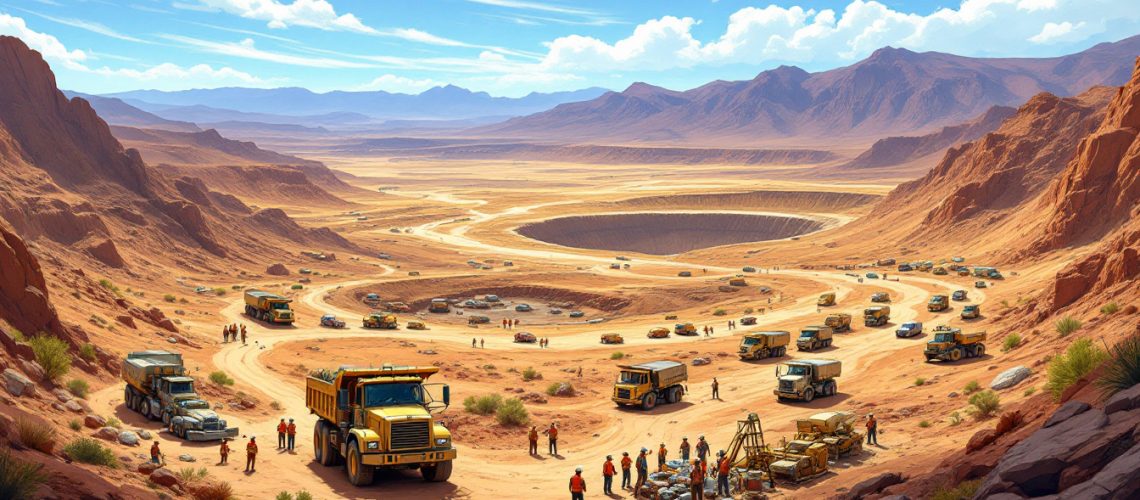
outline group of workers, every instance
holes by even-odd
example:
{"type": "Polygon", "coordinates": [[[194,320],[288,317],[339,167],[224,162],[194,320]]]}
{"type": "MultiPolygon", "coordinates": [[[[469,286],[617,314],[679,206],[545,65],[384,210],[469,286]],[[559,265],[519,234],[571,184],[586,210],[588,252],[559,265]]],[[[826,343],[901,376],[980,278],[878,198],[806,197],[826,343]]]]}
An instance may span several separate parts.
{"type": "MultiPolygon", "coordinates": [[[[724,450],[718,451],[715,465],[709,471],[710,447],[702,435],[695,447],[691,447],[687,437],[683,438],[680,448],[681,460],[690,466],[689,477],[691,499],[704,499],[704,479],[711,474],[717,478],[717,496],[730,496],[729,476],[732,466],[724,450]],[[690,451],[695,449],[697,457],[690,460],[690,451]]],[[[612,455],[607,455],[602,467],[603,485],[603,494],[613,495],[613,481],[620,467],[622,478],[620,488],[630,489],[637,493],[647,481],[649,473],[648,456],[653,452],[646,448],[642,448],[636,459],[631,459],[629,452],[623,452],[621,460],[615,465],[612,455]],[[631,471],[636,469],[637,475],[636,482],[631,482],[631,471]]],[[[583,467],[577,467],[568,485],[572,500],[582,499],[586,491],[586,481],[582,475],[583,467]]],[[[668,450],[663,442],[658,451],[658,471],[666,471],[668,450]]]]}
{"type": "Polygon", "coordinates": [[[243,345],[246,345],[247,337],[247,333],[246,326],[243,324],[239,325],[235,323],[233,324],[223,326],[223,343],[236,342],[240,333],[240,338],[243,345]]]}
{"type": "Polygon", "coordinates": [[[512,329],[520,324],[520,320],[508,318],[504,318],[501,322],[502,328],[507,329],[512,329]]]}
{"type": "MultiPolygon", "coordinates": [[[[559,456],[557,448],[558,436],[559,429],[556,422],[552,422],[549,427],[542,431],[548,438],[548,448],[550,456],[559,456]]],[[[538,451],[539,432],[536,426],[532,426],[528,434],[529,450],[529,454],[533,456],[538,456],[538,451]]]]}
{"type": "Polygon", "coordinates": [[[278,440],[278,449],[283,449],[290,452],[294,451],[297,428],[292,418],[288,419],[288,424],[283,417],[277,426],[278,440]]]}

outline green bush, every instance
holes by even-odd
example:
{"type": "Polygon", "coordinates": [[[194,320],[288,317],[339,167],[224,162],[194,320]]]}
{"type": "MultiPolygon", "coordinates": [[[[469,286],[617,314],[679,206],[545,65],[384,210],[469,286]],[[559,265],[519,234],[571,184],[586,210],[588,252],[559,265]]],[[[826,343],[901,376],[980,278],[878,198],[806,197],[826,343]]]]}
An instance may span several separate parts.
{"type": "Polygon", "coordinates": [[[209,379],[215,384],[221,386],[231,386],[235,384],[235,380],[223,371],[220,370],[209,373],[209,379]]]}
{"type": "Polygon", "coordinates": [[[46,425],[34,421],[20,418],[16,423],[17,434],[21,443],[27,447],[47,454],[51,454],[55,445],[56,435],[54,429],[46,425]]]}
{"type": "Polygon", "coordinates": [[[1104,393],[1106,397],[1140,383],[1140,336],[1132,336],[1113,346],[1103,373],[1097,383],[1104,393]]]}
{"type": "Polygon", "coordinates": [[[522,377],[524,381],[528,381],[537,380],[542,378],[541,374],[532,367],[527,367],[522,373],[522,377]]]}
{"type": "Polygon", "coordinates": [[[183,467],[176,472],[175,474],[184,485],[202,480],[208,476],[209,472],[204,466],[196,469],[193,467],[183,467]]]}
{"type": "Polygon", "coordinates": [[[921,386],[925,384],[926,380],[922,377],[919,377],[915,379],[914,384],[916,386],[921,386]]]}
{"type": "Polygon", "coordinates": [[[81,463],[103,466],[114,469],[119,467],[119,463],[112,450],[104,446],[94,439],[85,437],[76,439],[64,446],[64,450],[72,459],[81,463]]]}
{"type": "Polygon", "coordinates": [[[980,384],[976,380],[972,380],[966,384],[963,390],[965,394],[969,395],[979,391],[980,389],[980,384]]]}
{"type": "Polygon", "coordinates": [[[521,400],[515,398],[511,398],[504,401],[498,409],[496,413],[496,418],[499,424],[507,426],[521,426],[529,423],[529,416],[527,411],[521,400]]]}
{"type": "Polygon", "coordinates": [[[950,413],[948,417],[948,421],[951,426],[956,426],[960,424],[962,420],[960,413],[956,411],[950,413]]]}
{"type": "Polygon", "coordinates": [[[106,426],[111,427],[119,430],[122,426],[122,422],[115,417],[108,417],[106,420],[106,426]]]}
{"type": "Polygon", "coordinates": [[[163,299],[165,302],[172,303],[176,302],[177,298],[175,295],[171,294],[163,294],[163,299]]]}
{"type": "Polygon", "coordinates": [[[293,497],[291,493],[287,491],[281,491],[275,496],[276,500],[293,500],[293,497]]]}
{"type": "Polygon", "coordinates": [[[745,314],[752,314],[754,311],[754,309],[750,307],[748,307],[743,310],[744,315],[745,314]]]}
{"type": "Polygon", "coordinates": [[[928,428],[932,425],[931,424],[928,420],[923,420],[919,422],[918,426],[921,428],[928,428]]]}
{"type": "Polygon", "coordinates": [[[304,288],[304,286],[300,284],[294,284],[290,287],[292,291],[293,290],[300,290],[304,288]]]}
{"type": "Polygon", "coordinates": [[[974,394],[967,400],[971,406],[970,410],[974,417],[980,420],[994,415],[1000,408],[1000,398],[996,392],[988,390],[974,394]]]}
{"type": "Polygon", "coordinates": [[[1080,328],[1082,324],[1080,321],[1070,316],[1067,316],[1056,321],[1055,326],[1056,330],[1061,337],[1064,337],[1072,333],[1080,328]]]}
{"type": "Polygon", "coordinates": [[[27,340],[35,354],[37,363],[44,369],[45,376],[50,379],[55,380],[63,376],[71,369],[71,359],[68,353],[68,344],[59,338],[44,333],[27,340]]]}
{"type": "Polygon", "coordinates": [[[1059,400],[1066,389],[1093,370],[1108,357],[1107,353],[1100,349],[1090,339],[1078,339],[1069,346],[1064,354],[1058,355],[1051,359],[1048,366],[1046,388],[1052,395],[1055,400],[1059,400]]]}
{"type": "Polygon", "coordinates": [[[74,431],[80,431],[82,428],[82,424],[79,420],[75,419],[72,419],[69,423],[69,428],[70,428],[74,431]]]}
{"type": "Polygon", "coordinates": [[[612,360],[619,360],[624,358],[625,356],[623,352],[619,351],[614,351],[616,352],[611,353],[610,358],[612,360]]]}
{"type": "Polygon", "coordinates": [[[90,343],[85,343],[79,346],[78,353],[79,357],[89,362],[92,362],[96,360],[97,356],[95,347],[90,343]]]}
{"type": "Polygon", "coordinates": [[[945,487],[941,487],[935,490],[930,500],[968,500],[973,498],[981,484],[981,479],[977,480],[965,481],[952,488],[945,487]]]}
{"type": "Polygon", "coordinates": [[[1003,341],[1001,349],[1004,352],[1008,352],[1019,346],[1022,340],[1021,336],[1017,333],[1012,333],[1007,335],[1003,341]]]}
{"type": "Polygon", "coordinates": [[[1115,313],[1119,311],[1120,307],[1118,303],[1113,301],[1106,304],[1100,308],[1101,314],[1106,315],[1110,315],[1115,313]]]}
{"type": "Polygon", "coordinates": [[[295,500],[314,500],[311,494],[305,490],[302,490],[297,492],[295,496],[295,500]]]}
{"type": "Polygon", "coordinates": [[[86,398],[89,391],[89,386],[87,382],[81,379],[72,379],[67,384],[68,391],[75,396],[79,398],[86,398]]]}
{"type": "Polygon", "coordinates": [[[727,311],[725,309],[719,308],[715,310],[714,309],[713,315],[716,316],[723,316],[727,315],[727,311]]]}
{"type": "Polygon", "coordinates": [[[481,415],[489,415],[495,413],[503,403],[503,398],[497,394],[491,394],[482,396],[470,396],[465,399],[463,403],[465,411],[481,415]]]}
{"type": "Polygon", "coordinates": [[[42,465],[36,463],[26,462],[13,457],[10,449],[2,449],[0,453],[0,498],[11,499],[32,498],[39,486],[47,482],[49,476],[41,471],[42,465]]]}

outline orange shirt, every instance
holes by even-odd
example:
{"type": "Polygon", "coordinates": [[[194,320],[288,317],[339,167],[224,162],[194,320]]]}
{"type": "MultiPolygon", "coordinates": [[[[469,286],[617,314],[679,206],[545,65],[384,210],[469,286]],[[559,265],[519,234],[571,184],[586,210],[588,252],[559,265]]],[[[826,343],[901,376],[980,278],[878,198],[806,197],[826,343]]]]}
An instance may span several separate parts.
{"type": "Polygon", "coordinates": [[[581,493],[585,491],[585,483],[584,478],[577,474],[576,474],[570,478],[570,488],[571,492],[577,493],[581,493]]]}
{"type": "Polygon", "coordinates": [[[296,426],[294,423],[290,423],[287,427],[287,434],[290,435],[295,435],[296,433],[296,426]]]}
{"type": "Polygon", "coordinates": [[[603,464],[603,476],[612,476],[616,474],[616,470],[614,465],[612,461],[608,460],[603,464]]]}
{"type": "Polygon", "coordinates": [[[719,468],[719,474],[726,475],[730,473],[730,464],[727,457],[720,459],[719,468]]]}
{"type": "Polygon", "coordinates": [[[281,422],[277,427],[277,432],[280,433],[285,433],[287,430],[287,424],[283,422],[281,422]]]}
{"type": "Polygon", "coordinates": [[[632,462],[632,461],[628,456],[624,456],[621,461],[622,470],[623,469],[627,470],[631,468],[632,462]]]}
{"type": "Polygon", "coordinates": [[[247,444],[247,454],[256,454],[258,450],[257,444],[255,442],[251,441],[247,444]]]}
{"type": "Polygon", "coordinates": [[[220,453],[223,455],[227,455],[229,453],[230,449],[228,445],[228,443],[223,442],[220,449],[220,453]]]}
{"type": "Polygon", "coordinates": [[[553,439],[557,439],[558,433],[558,429],[555,427],[551,427],[548,431],[549,438],[553,440],[553,439]]]}
{"type": "Polygon", "coordinates": [[[529,440],[532,442],[537,442],[539,437],[538,434],[537,430],[533,429],[532,429],[529,434],[529,440]]]}
{"type": "Polygon", "coordinates": [[[690,477],[690,482],[693,484],[700,484],[700,482],[704,480],[704,471],[702,467],[693,467],[690,477]]]}
{"type": "Polygon", "coordinates": [[[158,457],[160,454],[160,449],[158,444],[153,444],[151,448],[150,449],[150,453],[152,457],[158,457]]]}

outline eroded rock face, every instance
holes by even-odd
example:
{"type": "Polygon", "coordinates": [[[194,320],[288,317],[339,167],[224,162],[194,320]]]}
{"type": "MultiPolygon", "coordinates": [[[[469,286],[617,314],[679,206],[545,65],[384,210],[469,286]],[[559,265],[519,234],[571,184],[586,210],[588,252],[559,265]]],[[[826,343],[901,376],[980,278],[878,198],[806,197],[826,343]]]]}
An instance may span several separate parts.
{"type": "Polygon", "coordinates": [[[266,274],[274,276],[288,276],[290,272],[287,267],[280,263],[276,263],[269,266],[266,270],[266,274]]]}
{"type": "MultiPolygon", "coordinates": [[[[62,328],[55,310],[50,303],[44,277],[38,261],[30,252],[22,239],[18,236],[4,223],[0,221],[0,269],[4,269],[0,276],[0,314],[15,328],[26,333],[45,331],[57,332],[62,328]]],[[[14,344],[10,346],[4,341],[7,351],[12,352],[16,349],[14,344]]],[[[7,340],[8,336],[0,336],[0,341],[7,340]]]]}

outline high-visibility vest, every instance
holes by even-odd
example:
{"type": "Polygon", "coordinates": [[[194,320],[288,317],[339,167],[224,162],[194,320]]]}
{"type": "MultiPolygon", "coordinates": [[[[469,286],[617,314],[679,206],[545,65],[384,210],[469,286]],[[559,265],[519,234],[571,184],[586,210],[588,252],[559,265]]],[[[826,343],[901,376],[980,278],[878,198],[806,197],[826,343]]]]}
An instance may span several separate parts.
{"type": "Polygon", "coordinates": [[[616,470],[612,461],[607,460],[603,466],[603,476],[612,476],[616,474],[616,470]]]}
{"type": "Polygon", "coordinates": [[[150,453],[152,457],[158,457],[160,453],[160,451],[159,447],[156,443],[154,446],[153,444],[150,450],[150,453]]]}
{"type": "Polygon", "coordinates": [[[287,426],[284,422],[280,422],[277,428],[277,432],[280,433],[285,433],[287,430],[287,426]]]}
{"type": "Polygon", "coordinates": [[[296,425],[292,423],[290,423],[287,428],[287,433],[290,435],[295,435],[296,433],[296,425]]]}
{"type": "Polygon", "coordinates": [[[699,484],[704,478],[704,470],[700,467],[693,467],[690,477],[691,483],[695,484],[699,484]]]}
{"type": "Polygon", "coordinates": [[[719,465],[719,474],[726,475],[730,473],[730,464],[727,458],[721,458],[719,465]]]}
{"type": "Polygon", "coordinates": [[[623,469],[630,469],[632,464],[632,460],[627,456],[624,456],[621,461],[621,465],[623,469]]]}
{"type": "Polygon", "coordinates": [[[249,442],[247,445],[247,453],[252,454],[256,454],[258,450],[257,444],[253,442],[249,442]]]}
{"type": "Polygon", "coordinates": [[[585,483],[584,478],[576,474],[570,478],[570,488],[572,492],[576,493],[580,493],[584,492],[585,488],[585,483]]]}
{"type": "Polygon", "coordinates": [[[538,433],[537,431],[532,429],[529,434],[529,440],[533,442],[539,441],[538,440],[538,433]]]}
{"type": "Polygon", "coordinates": [[[558,432],[557,428],[551,427],[548,432],[549,436],[550,439],[555,440],[557,439],[558,432]]]}

